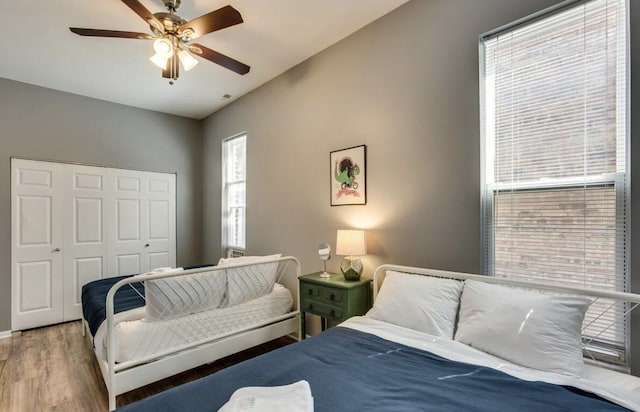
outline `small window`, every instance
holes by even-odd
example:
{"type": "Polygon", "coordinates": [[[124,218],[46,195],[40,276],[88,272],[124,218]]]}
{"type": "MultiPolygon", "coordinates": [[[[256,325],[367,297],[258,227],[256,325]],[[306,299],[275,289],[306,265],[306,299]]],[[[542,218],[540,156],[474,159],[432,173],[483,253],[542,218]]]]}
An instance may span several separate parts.
{"type": "Polygon", "coordinates": [[[222,186],[222,244],[225,255],[229,249],[245,249],[246,213],[246,134],[236,136],[226,139],[222,143],[222,175],[223,179],[222,186]]]}

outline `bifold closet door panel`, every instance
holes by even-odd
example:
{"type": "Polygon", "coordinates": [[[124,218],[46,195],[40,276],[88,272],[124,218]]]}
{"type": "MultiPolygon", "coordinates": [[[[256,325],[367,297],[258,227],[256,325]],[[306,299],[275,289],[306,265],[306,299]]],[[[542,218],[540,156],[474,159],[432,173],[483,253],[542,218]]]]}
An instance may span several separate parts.
{"type": "Polygon", "coordinates": [[[132,274],[145,272],[157,267],[175,266],[175,175],[158,173],[130,171],[117,169],[108,169],[108,180],[113,187],[114,199],[110,204],[108,214],[115,217],[111,222],[109,245],[108,271],[111,276],[132,274]]]}
{"type": "Polygon", "coordinates": [[[146,266],[149,270],[160,267],[176,267],[176,174],[145,173],[147,201],[147,222],[145,236],[145,250],[143,257],[146,261],[146,266]]]}
{"type": "Polygon", "coordinates": [[[81,289],[86,283],[107,276],[107,236],[105,230],[108,225],[105,210],[105,206],[112,196],[106,189],[107,168],[76,165],[65,165],[66,171],[64,175],[64,205],[63,218],[65,227],[64,234],[64,251],[63,249],[65,278],[64,285],[64,321],[76,320],[82,318],[81,297],[81,289]]]}
{"type": "Polygon", "coordinates": [[[12,219],[11,223],[12,251],[12,330],[20,330],[60,322],[63,318],[63,222],[61,217],[64,207],[63,201],[64,165],[53,163],[11,159],[12,219]]]}

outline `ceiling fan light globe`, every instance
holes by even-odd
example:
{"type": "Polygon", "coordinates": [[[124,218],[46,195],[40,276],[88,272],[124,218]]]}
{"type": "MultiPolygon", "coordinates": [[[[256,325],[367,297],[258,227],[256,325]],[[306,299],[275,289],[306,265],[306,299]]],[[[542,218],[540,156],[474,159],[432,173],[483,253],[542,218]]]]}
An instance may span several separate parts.
{"type": "Polygon", "coordinates": [[[188,71],[192,69],[198,64],[198,60],[194,58],[191,54],[184,50],[180,50],[178,53],[178,56],[182,64],[185,71],[188,71]]]}
{"type": "Polygon", "coordinates": [[[173,46],[170,40],[163,38],[154,40],[154,49],[157,54],[167,59],[171,57],[174,53],[173,46]]]}
{"type": "Polygon", "coordinates": [[[167,58],[163,56],[158,53],[157,53],[150,57],[150,61],[155,65],[161,69],[166,71],[166,69],[168,58],[167,58]]]}

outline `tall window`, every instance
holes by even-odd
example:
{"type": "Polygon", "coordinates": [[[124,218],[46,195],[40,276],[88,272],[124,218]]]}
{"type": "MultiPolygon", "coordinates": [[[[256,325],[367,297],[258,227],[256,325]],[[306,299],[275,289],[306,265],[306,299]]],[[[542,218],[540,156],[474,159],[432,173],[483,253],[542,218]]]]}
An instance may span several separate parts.
{"type": "MultiPolygon", "coordinates": [[[[627,13],[625,0],[574,1],[570,6],[544,13],[481,38],[483,153],[482,231],[483,235],[483,270],[490,275],[515,279],[549,282],[562,285],[623,291],[627,288],[629,174],[628,170],[627,105],[627,13]]],[[[600,359],[625,365],[628,346],[628,325],[621,306],[594,322],[584,333],[585,340],[596,337],[590,346],[600,359]]]]}
{"type": "Polygon", "coordinates": [[[222,173],[223,179],[222,186],[223,190],[222,197],[222,243],[225,250],[229,248],[240,249],[245,249],[246,211],[246,134],[242,134],[224,140],[222,144],[222,173]]]}

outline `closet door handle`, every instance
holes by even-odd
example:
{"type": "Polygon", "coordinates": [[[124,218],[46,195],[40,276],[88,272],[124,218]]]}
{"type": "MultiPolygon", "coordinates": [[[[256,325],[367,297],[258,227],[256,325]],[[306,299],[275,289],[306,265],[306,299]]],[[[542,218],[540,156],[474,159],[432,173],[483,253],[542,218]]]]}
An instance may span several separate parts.
{"type": "Polygon", "coordinates": [[[150,245],[151,244],[147,243],[143,246],[145,247],[149,247],[150,245]]]}
{"type": "Polygon", "coordinates": [[[53,249],[53,252],[59,252],[62,250],[60,248],[57,248],[53,249]]]}

